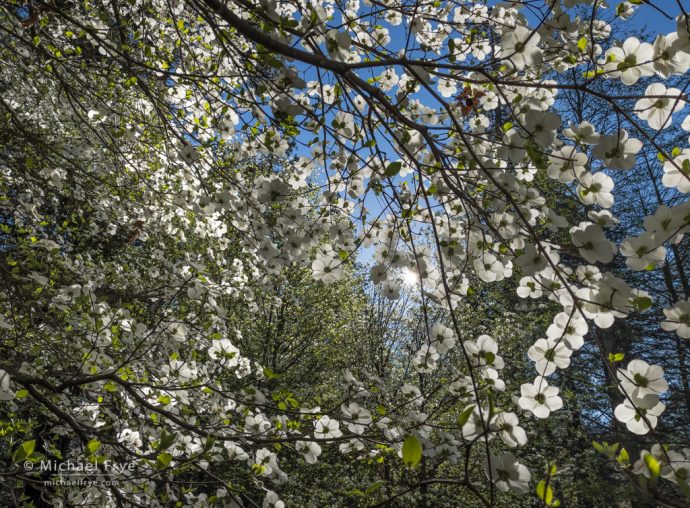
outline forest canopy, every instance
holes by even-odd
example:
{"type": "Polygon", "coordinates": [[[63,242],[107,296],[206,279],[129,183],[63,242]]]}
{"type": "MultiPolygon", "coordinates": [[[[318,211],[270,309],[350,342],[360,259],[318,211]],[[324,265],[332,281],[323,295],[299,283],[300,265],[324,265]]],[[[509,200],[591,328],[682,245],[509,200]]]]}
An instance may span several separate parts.
{"type": "Polygon", "coordinates": [[[513,2],[440,0],[0,0],[0,506],[234,507],[682,507],[690,505],[690,138],[690,14],[681,0],[526,0],[513,2]],[[644,28],[647,16],[664,22],[644,28]]]}

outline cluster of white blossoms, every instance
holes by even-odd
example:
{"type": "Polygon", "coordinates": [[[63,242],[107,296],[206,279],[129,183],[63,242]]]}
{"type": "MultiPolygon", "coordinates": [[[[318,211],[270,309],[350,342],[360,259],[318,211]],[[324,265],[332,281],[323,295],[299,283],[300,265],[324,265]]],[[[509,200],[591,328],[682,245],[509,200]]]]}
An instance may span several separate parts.
{"type": "Polygon", "coordinates": [[[618,388],[625,397],[624,401],[615,408],[615,418],[625,424],[628,430],[636,434],[645,434],[656,427],[658,418],[665,409],[665,405],[660,400],[660,396],[668,390],[668,385],[664,377],[663,369],[659,366],[651,366],[642,360],[636,359],[629,362],[625,369],[621,368],[616,371],[619,382],[618,388]]]}
{"type": "MultiPolygon", "coordinates": [[[[13,160],[2,174],[3,195],[14,208],[10,223],[26,236],[16,258],[32,258],[13,284],[31,294],[30,312],[11,321],[11,296],[2,294],[1,331],[38,318],[48,307],[65,320],[38,330],[66,350],[36,347],[16,354],[0,372],[0,402],[14,404],[21,379],[65,373],[55,386],[87,385],[104,393],[60,389],[49,395],[96,430],[107,427],[96,397],[118,397],[135,417],[114,430],[117,443],[138,459],[158,451],[165,466],[205,455],[244,464],[262,481],[285,481],[280,455],[290,453],[313,465],[327,445],[373,460],[392,450],[402,456],[406,437],[418,439],[425,456],[458,462],[475,443],[488,442],[513,451],[528,441],[517,414],[543,419],[564,406],[556,380],[595,335],[587,333],[653,307],[651,293],[632,287],[614,265],[619,259],[640,276],[664,267],[690,225],[690,148],[666,146],[665,139],[689,101],[684,90],[657,82],[686,74],[690,65],[690,32],[682,15],[674,31],[647,43],[633,36],[616,42],[602,1],[564,0],[550,2],[543,19],[532,27],[521,3],[428,2],[411,9],[400,3],[202,0],[198,2],[139,0],[117,7],[99,4],[65,15],[56,7],[40,38],[13,41],[10,52],[18,64],[1,71],[3,112],[52,152],[13,160]],[[344,374],[345,399],[331,408],[303,408],[294,397],[273,398],[264,387],[272,374],[254,361],[228,315],[235,305],[257,310],[262,289],[269,293],[289,268],[307,269],[319,284],[338,285],[362,250],[370,252],[369,281],[390,301],[415,291],[425,312],[443,317],[423,324],[422,340],[402,361],[412,374],[402,382],[344,374]],[[525,351],[537,372],[513,394],[512,407],[495,407],[495,395],[514,389],[500,376],[505,364],[499,332],[468,338],[452,316],[479,287],[509,281],[518,273],[517,294],[527,306],[541,299],[559,308],[552,322],[525,351]],[[672,196],[645,217],[642,228],[614,215],[620,202],[616,186],[642,164],[657,164],[649,185],[672,196]],[[76,58],[88,47],[88,51],[112,61],[114,77],[97,69],[78,82],[58,78],[64,55],[76,58]],[[568,110],[562,90],[575,90],[617,116],[600,122],[568,110]],[[134,44],[119,49],[104,20],[125,19],[134,44]],[[611,96],[590,84],[605,82],[645,88],[643,97],[611,96]],[[176,431],[168,457],[148,443],[164,441],[161,430],[137,422],[150,420],[176,431]],[[446,426],[447,416],[428,409],[441,392],[459,425],[446,426]],[[88,82],[107,91],[81,95],[83,115],[66,104],[88,82]],[[109,243],[102,258],[76,247],[109,243]],[[35,58],[50,39],[51,64],[35,58]],[[43,349],[47,359],[27,367],[23,362],[43,349]],[[32,69],[32,79],[17,80],[12,70],[32,69]],[[560,79],[572,74],[586,79],[568,87],[560,79]],[[58,370],[50,365],[67,357],[79,360],[58,370]],[[74,211],[51,212],[63,202],[76,203],[74,211]],[[658,160],[646,160],[649,146],[659,153],[658,160]],[[202,437],[219,438],[206,451],[202,437]],[[625,227],[622,242],[611,230],[625,227]]],[[[632,359],[624,369],[611,364],[623,400],[613,413],[634,434],[650,433],[665,409],[667,386],[661,367],[632,359]]],[[[487,457],[486,474],[500,491],[527,492],[531,473],[511,452],[487,457]]],[[[690,339],[690,298],[664,301],[662,329],[690,339]]],[[[668,478],[682,479],[688,453],[652,449],[668,478]]],[[[268,489],[263,507],[283,507],[277,494],[268,489]]],[[[615,15],[625,20],[636,8],[625,2],[615,15]]],[[[20,18],[6,21],[18,33],[26,33],[20,18]]],[[[82,500],[102,499],[89,489],[82,500]]],[[[138,500],[158,488],[152,481],[138,500]]]]}

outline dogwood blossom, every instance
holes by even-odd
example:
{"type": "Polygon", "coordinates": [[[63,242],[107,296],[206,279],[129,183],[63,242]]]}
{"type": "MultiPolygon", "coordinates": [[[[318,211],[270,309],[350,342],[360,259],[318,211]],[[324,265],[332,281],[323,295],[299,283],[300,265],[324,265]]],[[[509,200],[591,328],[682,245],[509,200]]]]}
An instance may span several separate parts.
{"type": "Polygon", "coordinates": [[[567,347],[564,341],[558,341],[558,339],[539,339],[528,349],[528,357],[535,362],[535,368],[540,376],[547,376],[559,369],[564,369],[569,367],[572,350],[567,347]]]}
{"type": "Polygon", "coordinates": [[[487,477],[492,478],[499,490],[506,492],[511,490],[521,495],[528,492],[531,475],[527,467],[519,463],[516,457],[512,453],[508,452],[500,456],[491,456],[486,466],[486,471],[487,477]]]}
{"type": "Polygon", "coordinates": [[[635,165],[636,159],[636,155],[641,149],[643,145],[641,141],[635,138],[630,138],[626,129],[620,129],[617,133],[609,135],[601,135],[597,143],[594,147],[592,151],[593,156],[602,160],[608,168],[626,170],[630,169],[635,165]]]}
{"type": "Polygon", "coordinates": [[[561,399],[558,395],[559,390],[557,387],[549,386],[547,381],[542,376],[538,376],[533,383],[526,383],[521,385],[521,396],[518,403],[521,408],[531,412],[536,418],[547,418],[551,412],[560,409],[564,405],[561,399]]]}
{"type": "Polygon", "coordinates": [[[670,188],[676,188],[681,192],[687,193],[690,192],[690,149],[684,149],[679,155],[670,160],[665,162],[663,166],[664,174],[662,180],[663,185],[670,188]]]}
{"type": "Polygon", "coordinates": [[[661,323],[662,328],[667,331],[675,331],[678,336],[685,339],[690,339],[690,299],[686,299],[677,302],[673,307],[663,310],[666,320],[661,323]]]}
{"type": "Polygon", "coordinates": [[[617,420],[625,424],[627,429],[632,433],[640,435],[646,434],[651,430],[655,428],[659,417],[665,409],[665,405],[658,401],[658,397],[645,397],[636,400],[634,405],[628,400],[626,400],[615,408],[614,414],[617,420]]]}
{"type": "Polygon", "coordinates": [[[672,114],[684,107],[686,100],[682,98],[680,90],[673,88],[666,89],[665,85],[656,83],[648,86],[644,94],[651,97],[638,100],[635,105],[635,109],[639,117],[647,122],[651,128],[658,130],[670,127],[672,114]]]}
{"type": "Polygon", "coordinates": [[[528,66],[539,64],[542,60],[542,52],[538,45],[540,41],[540,35],[523,26],[518,26],[502,36],[500,42],[500,48],[498,55],[502,58],[506,58],[518,71],[528,66]]]}
{"type": "Polygon", "coordinates": [[[619,77],[624,84],[629,85],[634,85],[641,77],[653,75],[652,61],[654,54],[653,45],[639,41],[636,37],[630,37],[624,41],[622,45],[618,47],[614,47],[606,51],[606,62],[604,65],[604,69],[610,77],[619,77]]]}

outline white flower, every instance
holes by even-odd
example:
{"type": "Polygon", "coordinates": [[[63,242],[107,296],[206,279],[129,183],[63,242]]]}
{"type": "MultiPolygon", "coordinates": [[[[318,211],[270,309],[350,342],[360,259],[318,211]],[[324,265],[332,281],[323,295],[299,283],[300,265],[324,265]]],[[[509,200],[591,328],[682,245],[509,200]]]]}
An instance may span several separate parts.
{"type": "Polygon", "coordinates": [[[438,89],[442,96],[447,98],[451,97],[457,93],[457,87],[454,80],[447,78],[443,78],[439,80],[438,89]]]}
{"type": "Polygon", "coordinates": [[[502,142],[498,148],[497,152],[499,157],[505,159],[510,159],[515,164],[520,163],[524,158],[526,154],[526,151],[524,147],[525,139],[520,134],[519,130],[515,128],[512,128],[503,135],[502,142]]]}
{"type": "MultiPolygon", "coordinates": [[[[479,437],[485,435],[485,431],[489,430],[489,425],[486,421],[489,412],[487,408],[485,408],[480,411],[479,406],[475,405],[473,410],[468,420],[462,428],[462,437],[468,441],[473,441],[479,437]]],[[[486,436],[489,441],[494,438],[493,434],[487,432],[486,436]]]]}
{"type": "Polygon", "coordinates": [[[620,389],[635,401],[649,395],[657,395],[665,393],[668,389],[668,384],[664,378],[664,372],[662,367],[655,365],[649,365],[646,361],[635,359],[628,364],[626,369],[618,369],[617,376],[621,383],[620,389]]]}
{"type": "Polygon", "coordinates": [[[270,490],[268,490],[262,504],[262,508],[285,508],[283,501],[281,501],[276,493],[270,490]]]}
{"type": "Polygon", "coordinates": [[[625,281],[607,272],[603,277],[594,276],[598,278],[589,281],[590,286],[578,289],[576,295],[581,303],[581,310],[587,319],[592,319],[599,328],[608,328],[613,325],[615,318],[625,317],[628,312],[628,306],[632,295],[632,291],[625,281]]]}
{"type": "Polygon", "coordinates": [[[15,396],[13,392],[10,388],[10,377],[8,373],[0,368],[0,401],[12,400],[15,396]]]}
{"type": "Polygon", "coordinates": [[[649,269],[663,264],[666,256],[666,250],[663,246],[659,246],[654,233],[649,232],[645,232],[637,237],[628,237],[620,244],[620,251],[626,258],[626,265],[633,270],[639,271],[649,269]]]}
{"type": "Polygon", "coordinates": [[[636,37],[631,37],[626,39],[621,47],[615,47],[611,48],[606,51],[606,62],[603,69],[612,77],[620,77],[621,81],[626,85],[632,85],[636,83],[640,77],[653,75],[651,62],[654,55],[653,46],[647,43],[641,43],[636,37]]]}
{"type": "Polygon", "coordinates": [[[341,410],[346,420],[349,420],[347,427],[350,431],[356,434],[363,434],[365,430],[365,426],[371,424],[372,420],[370,411],[360,406],[356,402],[352,402],[348,405],[341,405],[341,410]]]}
{"type": "Polygon", "coordinates": [[[295,444],[295,448],[298,452],[302,453],[305,460],[308,464],[316,464],[318,456],[322,453],[321,447],[317,443],[312,441],[308,442],[302,441],[297,441],[295,444]]]}
{"type": "Polygon", "coordinates": [[[261,153],[273,154],[277,156],[283,156],[289,148],[288,141],[280,136],[280,135],[276,130],[271,128],[257,137],[258,144],[258,148],[261,153]]]}
{"type": "Polygon", "coordinates": [[[686,483],[690,477],[690,449],[687,448],[683,449],[683,453],[666,447],[662,448],[662,446],[657,443],[652,446],[651,451],[646,450],[642,450],[640,454],[640,459],[636,461],[632,468],[635,475],[643,475],[649,479],[652,475],[645,459],[648,454],[654,457],[661,466],[660,476],[674,483],[681,481],[686,483]]]}
{"type": "Polygon", "coordinates": [[[319,253],[312,264],[313,275],[316,280],[319,280],[327,284],[331,284],[339,280],[343,276],[342,262],[334,253],[330,252],[328,253],[319,253]]]}
{"type": "Polygon", "coordinates": [[[212,342],[212,346],[207,350],[209,357],[219,361],[222,366],[229,367],[233,367],[238,366],[240,354],[239,350],[231,343],[229,339],[220,339],[212,342]]]}
{"type": "Polygon", "coordinates": [[[646,230],[652,233],[660,233],[661,238],[668,238],[672,235],[670,233],[675,231],[684,222],[684,217],[685,213],[675,207],[671,208],[665,205],[659,205],[654,214],[645,218],[643,223],[646,230]]]}
{"type": "Polygon", "coordinates": [[[231,460],[244,461],[248,460],[249,456],[240,446],[235,443],[226,440],[223,444],[224,448],[227,450],[229,459],[231,460]]]}
{"type": "Polygon", "coordinates": [[[548,265],[548,258],[539,251],[536,246],[530,243],[526,243],[524,246],[523,253],[516,259],[516,263],[521,267],[524,274],[530,276],[542,272],[548,265]]]}
{"type": "Polygon", "coordinates": [[[543,293],[542,286],[538,283],[534,277],[527,276],[520,279],[519,286],[516,291],[519,297],[525,298],[529,297],[533,299],[536,299],[541,297],[543,293]]]}
{"type": "Polygon", "coordinates": [[[551,412],[560,409],[563,405],[561,398],[558,396],[559,388],[549,386],[547,381],[543,377],[538,376],[533,383],[526,383],[521,385],[521,396],[518,403],[521,408],[531,412],[538,418],[547,418],[551,412]]]}
{"type": "Polygon", "coordinates": [[[548,176],[553,179],[565,183],[569,183],[574,179],[579,177],[586,171],[585,167],[587,163],[588,159],[584,153],[578,152],[574,146],[567,146],[552,152],[549,156],[550,165],[547,170],[548,176]]]}
{"type": "Polygon", "coordinates": [[[610,208],[614,202],[613,194],[610,192],[614,186],[613,180],[609,176],[602,172],[593,173],[587,172],[583,172],[578,177],[579,183],[577,190],[577,194],[580,200],[583,204],[594,205],[598,205],[604,208],[610,208]]]}
{"type": "Polygon", "coordinates": [[[395,281],[386,280],[381,287],[380,293],[386,298],[390,300],[396,300],[400,297],[401,285],[395,281]]]}
{"type": "Polygon", "coordinates": [[[455,339],[453,330],[440,324],[435,324],[430,331],[430,335],[431,345],[440,353],[444,354],[446,353],[455,346],[455,339]]]}
{"type": "Polygon", "coordinates": [[[518,418],[516,414],[511,412],[500,412],[494,416],[490,426],[491,430],[498,433],[500,439],[509,447],[513,448],[517,446],[523,446],[527,441],[527,436],[523,428],[520,427],[518,418]]]}
{"type": "Polygon", "coordinates": [[[249,433],[256,434],[261,434],[267,432],[271,428],[271,424],[269,420],[261,413],[257,413],[256,415],[248,415],[245,419],[245,431],[249,433]]]}
{"type": "Polygon", "coordinates": [[[500,44],[500,48],[496,55],[502,58],[507,58],[516,70],[522,70],[523,68],[541,63],[542,59],[542,52],[538,46],[540,40],[540,36],[538,32],[523,26],[517,26],[512,30],[508,31],[501,37],[500,44]]]}
{"type": "Polygon", "coordinates": [[[540,376],[547,376],[555,372],[556,368],[563,369],[567,368],[570,364],[570,357],[573,351],[567,347],[564,341],[558,341],[558,339],[539,339],[528,349],[528,357],[535,362],[535,366],[537,371],[540,376]]]}
{"type": "Polygon", "coordinates": [[[336,114],[331,123],[332,126],[338,135],[348,139],[354,138],[356,131],[354,120],[354,116],[350,113],[340,111],[336,114]]]}
{"type": "Polygon", "coordinates": [[[616,407],[614,412],[616,419],[625,424],[629,431],[639,435],[647,434],[651,430],[656,427],[658,418],[665,409],[665,405],[658,401],[658,397],[647,397],[635,401],[636,408],[627,399],[616,407]]]}
{"type": "Polygon", "coordinates": [[[328,416],[324,415],[315,423],[315,429],[314,434],[315,438],[320,439],[324,439],[337,438],[342,436],[342,431],[339,430],[339,422],[335,420],[330,419],[328,416]]]}
{"type": "Polygon", "coordinates": [[[474,399],[472,380],[469,376],[461,376],[450,384],[448,387],[449,392],[454,395],[461,397],[465,397],[470,396],[474,399]]]}
{"type": "Polygon", "coordinates": [[[472,358],[475,365],[481,367],[492,367],[495,369],[500,370],[504,368],[504,361],[500,355],[497,355],[498,345],[494,339],[488,335],[484,334],[479,337],[476,342],[467,340],[463,342],[463,346],[467,354],[472,358]]]}
{"type": "Polygon", "coordinates": [[[562,312],[554,316],[554,321],[548,328],[546,333],[548,338],[558,340],[563,340],[566,346],[572,350],[580,349],[584,343],[584,336],[588,330],[588,326],[586,321],[580,314],[569,314],[562,312]]]}
{"type": "Polygon", "coordinates": [[[584,223],[579,226],[571,229],[571,237],[574,245],[582,257],[590,263],[594,263],[598,262],[607,263],[611,262],[617,249],[615,244],[607,239],[601,227],[598,225],[590,223],[584,223]]]}
{"type": "Polygon", "coordinates": [[[524,126],[531,136],[540,146],[545,147],[551,144],[555,138],[556,132],[558,128],[561,124],[561,120],[559,116],[555,114],[536,110],[529,110],[524,117],[524,126]]]}
{"type": "Polygon", "coordinates": [[[628,132],[624,129],[620,129],[616,134],[608,135],[602,135],[592,151],[593,156],[603,161],[607,167],[614,169],[630,169],[635,166],[636,159],[635,155],[642,149],[642,142],[635,138],[629,138],[628,132]]]}
{"type": "Polygon", "coordinates": [[[134,448],[135,449],[142,447],[142,442],[140,434],[138,431],[134,431],[130,429],[124,429],[118,433],[117,438],[119,442],[134,448]]]}
{"type": "Polygon", "coordinates": [[[673,74],[684,74],[690,65],[690,56],[682,46],[677,33],[671,33],[667,35],[661,34],[657,36],[653,45],[654,55],[654,61],[653,63],[654,69],[659,76],[666,78],[673,74]]]}
{"type": "Polygon", "coordinates": [[[486,367],[480,371],[480,374],[485,383],[490,386],[497,391],[505,391],[505,382],[500,378],[498,373],[494,368],[486,367]]]}
{"type": "Polygon", "coordinates": [[[590,210],[586,216],[595,223],[599,225],[603,228],[611,227],[619,223],[619,220],[613,216],[611,212],[607,210],[590,210]]]}
{"type": "Polygon", "coordinates": [[[488,478],[492,479],[498,489],[503,492],[514,491],[521,495],[526,494],[529,490],[529,483],[531,479],[531,475],[527,467],[519,463],[517,459],[512,453],[508,452],[499,457],[491,455],[485,469],[488,478]]]}
{"type": "Polygon", "coordinates": [[[567,138],[572,140],[579,144],[595,145],[599,142],[600,135],[592,124],[584,120],[582,123],[568,127],[563,130],[563,133],[567,138]]]}
{"type": "Polygon", "coordinates": [[[666,320],[660,324],[663,330],[670,331],[675,331],[679,337],[689,339],[690,337],[690,299],[678,301],[672,308],[663,310],[666,320]]]}
{"type": "Polygon", "coordinates": [[[387,269],[384,264],[376,264],[371,268],[370,273],[370,277],[371,281],[375,284],[379,284],[386,279],[386,275],[387,269]]]}
{"type": "Polygon", "coordinates": [[[427,373],[431,372],[437,368],[437,362],[439,355],[434,346],[425,344],[423,344],[417,354],[412,361],[413,366],[417,372],[423,373],[427,373]]]}
{"type": "Polygon", "coordinates": [[[413,403],[419,405],[423,404],[424,398],[421,394],[421,392],[418,387],[410,384],[405,384],[400,388],[400,392],[403,397],[405,401],[413,403]]]}
{"type": "Polygon", "coordinates": [[[490,253],[482,253],[482,255],[474,260],[473,264],[478,276],[482,281],[487,282],[501,281],[512,274],[512,263],[509,261],[504,265],[496,256],[490,253]]]}
{"type": "Polygon", "coordinates": [[[675,187],[681,192],[686,193],[690,192],[690,149],[685,149],[671,161],[667,160],[663,165],[664,174],[662,178],[662,182],[664,186],[671,188],[675,187]]]}
{"type": "Polygon", "coordinates": [[[635,105],[635,109],[637,116],[648,123],[651,128],[658,130],[670,127],[672,123],[671,118],[672,114],[685,106],[685,101],[681,97],[681,91],[677,89],[673,88],[666,89],[665,85],[656,83],[648,86],[645,91],[645,95],[650,97],[646,97],[638,100],[635,105]],[[654,97],[656,96],[669,96],[667,97],[654,97]]]}

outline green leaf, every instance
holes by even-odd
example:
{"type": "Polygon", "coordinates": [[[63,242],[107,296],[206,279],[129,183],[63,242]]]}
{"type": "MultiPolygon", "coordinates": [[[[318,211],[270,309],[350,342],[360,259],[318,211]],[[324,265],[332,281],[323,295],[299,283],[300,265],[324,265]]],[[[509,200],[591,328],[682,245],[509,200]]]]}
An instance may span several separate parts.
{"type": "Polygon", "coordinates": [[[89,451],[89,455],[92,455],[100,448],[101,444],[97,439],[93,438],[88,442],[86,446],[88,451],[89,451]]]}
{"type": "Polygon", "coordinates": [[[163,469],[167,467],[168,467],[171,462],[173,457],[170,453],[165,452],[159,454],[156,459],[156,465],[159,469],[163,469]]]}
{"type": "Polygon", "coordinates": [[[657,478],[660,474],[660,465],[658,461],[650,454],[644,455],[644,461],[647,467],[651,474],[652,478],[657,478]]]}
{"type": "Polygon", "coordinates": [[[275,379],[279,377],[280,377],[279,374],[274,373],[270,368],[266,367],[263,370],[263,372],[266,378],[269,379],[275,379]]]}
{"type": "Polygon", "coordinates": [[[623,466],[628,465],[630,461],[628,453],[626,449],[622,448],[617,458],[618,463],[622,465],[623,466]]]}
{"type": "Polygon", "coordinates": [[[577,45],[578,49],[582,52],[586,49],[587,43],[587,38],[583,36],[578,40],[577,45]]]}
{"type": "Polygon", "coordinates": [[[398,161],[395,162],[391,163],[387,166],[387,167],[384,172],[385,175],[391,177],[397,175],[400,171],[402,166],[402,162],[398,161]]]}
{"type": "Polygon", "coordinates": [[[599,453],[603,454],[610,459],[614,458],[619,447],[619,443],[615,443],[610,445],[606,442],[598,443],[593,440],[592,444],[595,450],[599,453]]]}
{"type": "Polygon", "coordinates": [[[109,392],[113,392],[117,391],[117,386],[114,382],[110,381],[108,381],[104,384],[103,389],[109,392]]]}
{"type": "Polygon", "coordinates": [[[609,355],[609,359],[610,363],[614,363],[619,362],[623,360],[625,356],[623,353],[610,353],[609,355]]]}
{"type": "Polygon", "coordinates": [[[163,429],[158,447],[158,450],[161,451],[165,450],[171,446],[175,442],[177,435],[176,433],[169,433],[164,429],[163,429]]]}
{"type": "Polygon", "coordinates": [[[462,413],[458,418],[458,425],[461,427],[465,425],[468,421],[475,407],[476,406],[472,405],[465,409],[462,413]]]}
{"type": "Polygon", "coordinates": [[[409,467],[415,467],[421,460],[423,450],[420,441],[415,436],[409,435],[406,438],[403,444],[402,451],[403,462],[409,467]]]}
{"type": "Polygon", "coordinates": [[[383,481],[379,480],[374,483],[370,486],[368,487],[364,493],[364,495],[370,495],[377,491],[380,487],[384,485],[386,483],[383,481]]]}
{"type": "Polygon", "coordinates": [[[676,157],[681,154],[681,149],[678,147],[674,147],[672,151],[671,150],[671,155],[674,157],[676,157]]]}
{"type": "Polygon", "coordinates": [[[36,443],[35,439],[23,443],[17,448],[13,454],[12,459],[13,463],[17,463],[22,461],[26,459],[32,455],[34,451],[36,443]]]}
{"type": "Polygon", "coordinates": [[[633,303],[638,310],[643,311],[649,309],[652,305],[653,302],[651,298],[645,296],[641,296],[633,299],[633,303]]]}
{"type": "Polygon", "coordinates": [[[546,504],[550,506],[553,501],[553,492],[551,486],[546,484],[546,480],[541,480],[536,487],[536,491],[538,498],[546,504]]]}

